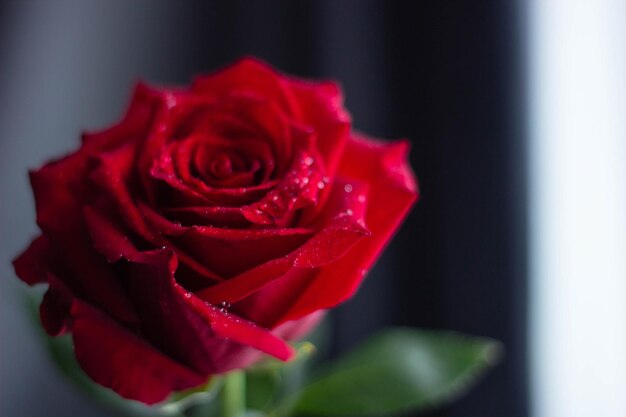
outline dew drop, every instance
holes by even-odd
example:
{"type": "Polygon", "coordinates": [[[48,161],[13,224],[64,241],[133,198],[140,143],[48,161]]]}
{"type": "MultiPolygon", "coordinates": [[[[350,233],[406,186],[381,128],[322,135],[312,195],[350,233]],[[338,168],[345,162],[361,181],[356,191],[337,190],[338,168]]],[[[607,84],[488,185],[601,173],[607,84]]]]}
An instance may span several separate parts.
{"type": "Polygon", "coordinates": [[[303,179],[302,177],[302,184],[305,185],[309,183],[309,179],[308,177],[304,177],[303,179]]]}
{"type": "Polygon", "coordinates": [[[312,157],[308,156],[310,157],[306,157],[303,161],[306,166],[310,166],[312,165],[314,161],[312,157]]]}
{"type": "Polygon", "coordinates": [[[231,303],[226,301],[224,301],[219,304],[220,308],[227,309],[231,307],[231,303]]]}
{"type": "Polygon", "coordinates": [[[348,209],[347,208],[346,213],[348,216],[352,216],[354,213],[352,209],[348,209]]]}
{"type": "Polygon", "coordinates": [[[324,189],[326,184],[323,181],[319,181],[317,184],[317,186],[320,190],[324,189]]]}
{"type": "Polygon", "coordinates": [[[191,298],[192,294],[189,292],[187,292],[184,294],[185,298],[189,298],[187,299],[191,298]]]}
{"type": "Polygon", "coordinates": [[[352,192],[353,188],[351,184],[347,184],[344,186],[344,190],[347,194],[348,193],[352,192]]]}

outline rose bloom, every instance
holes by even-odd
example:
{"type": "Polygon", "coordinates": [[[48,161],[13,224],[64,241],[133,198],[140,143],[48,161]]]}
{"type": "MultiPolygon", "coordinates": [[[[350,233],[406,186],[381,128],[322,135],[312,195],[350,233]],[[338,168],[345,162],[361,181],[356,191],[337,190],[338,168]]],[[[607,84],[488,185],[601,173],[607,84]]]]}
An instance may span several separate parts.
{"type": "Polygon", "coordinates": [[[171,392],[203,384],[209,376],[250,365],[264,353],[286,361],[294,354],[287,341],[304,336],[324,311],[352,296],[362,279],[417,197],[416,181],[406,161],[409,143],[379,141],[353,133],[338,85],[331,82],[309,82],[285,76],[255,59],[244,59],[214,74],[197,78],[190,89],[157,89],[138,84],[127,113],[120,123],[102,132],[83,134],[80,150],[30,173],[41,235],[13,262],[18,276],[28,284],[47,283],[49,287],[40,306],[41,323],[51,336],[71,332],[78,363],[92,379],[125,397],[150,404],[164,400],[171,392]]]}

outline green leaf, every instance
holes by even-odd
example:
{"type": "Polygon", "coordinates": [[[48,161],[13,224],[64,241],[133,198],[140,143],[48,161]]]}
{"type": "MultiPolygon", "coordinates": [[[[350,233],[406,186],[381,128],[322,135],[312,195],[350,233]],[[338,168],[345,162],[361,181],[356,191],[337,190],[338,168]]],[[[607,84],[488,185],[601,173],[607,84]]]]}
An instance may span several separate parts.
{"type": "Polygon", "coordinates": [[[387,415],[437,406],[454,399],[466,391],[488,367],[494,365],[500,357],[501,345],[490,339],[472,337],[450,332],[431,331],[408,328],[396,328],[382,332],[333,364],[311,384],[304,388],[296,402],[294,410],[296,415],[335,416],[358,416],[387,415]]]}
{"type": "MultiPolygon", "coordinates": [[[[224,379],[219,376],[212,376],[205,384],[186,390],[172,393],[165,403],[159,406],[155,406],[163,416],[172,416],[185,415],[188,410],[216,401],[216,398],[222,387],[224,379]]],[[[204,417],[210,417],[207,413],[204,417]]]]}
{"type": "Polygon", "coordinates": [[[287,363],[270,358],[250,368],[246,372],[247,384],[247,404],[249,408],[261,411],[267,411],[273,408],[277,403],[282,401],[289,397],[293,397],[294,393],[301,389],[305,380],[305,376],[309,359],[316,352],[316,348],[311,343],[305,342],[295,343],[296,353],[295,357],[287,363]]]}

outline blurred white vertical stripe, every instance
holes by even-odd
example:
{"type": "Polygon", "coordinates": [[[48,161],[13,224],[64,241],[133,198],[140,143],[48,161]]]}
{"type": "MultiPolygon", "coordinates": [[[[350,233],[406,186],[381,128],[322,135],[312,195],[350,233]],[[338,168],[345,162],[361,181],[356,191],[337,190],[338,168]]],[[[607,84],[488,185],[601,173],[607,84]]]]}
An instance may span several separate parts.
{"type": "Polygon", "coordinates": [[[626,2],[619,0],[530,0],[529,5],[530,125],[531,271],[531,345],[533,417],[626,417],[626,2]]]}

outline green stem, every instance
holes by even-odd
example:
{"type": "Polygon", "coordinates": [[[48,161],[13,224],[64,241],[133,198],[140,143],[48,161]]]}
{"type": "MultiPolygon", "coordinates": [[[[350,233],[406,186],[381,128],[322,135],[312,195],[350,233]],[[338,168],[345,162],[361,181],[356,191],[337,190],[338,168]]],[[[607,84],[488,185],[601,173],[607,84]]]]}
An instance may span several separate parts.
{"type": "Polygon", "coordinates": [[[246,407],[246,377],[244,371],[234,371],[225,375],[221,396],[222,412],[222,417],[242,417],[245,415],[246,407]]]}

